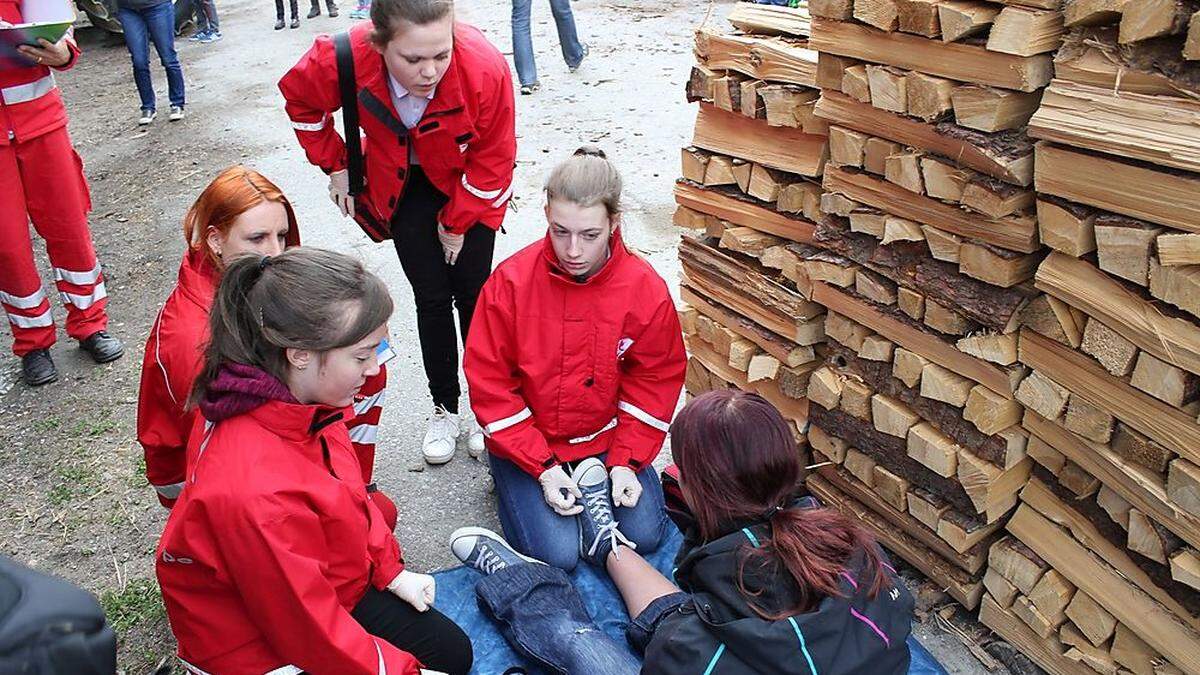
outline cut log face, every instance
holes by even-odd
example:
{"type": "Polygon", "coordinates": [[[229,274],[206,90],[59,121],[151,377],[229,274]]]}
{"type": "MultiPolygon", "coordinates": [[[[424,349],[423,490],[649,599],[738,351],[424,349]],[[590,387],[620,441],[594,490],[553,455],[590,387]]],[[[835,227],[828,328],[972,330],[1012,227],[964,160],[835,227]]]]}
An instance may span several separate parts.
{"type": "Polygon", "coordinates": [[[1006,537],[994,543],[989,551],[988,562],[989,568],[994,570],[1017,587],[1022,594],[1030,593],[1046,571],[1049,569],[1049,565],[1020,541],[1012,537],[1006,537]]]}
{"type": "MultiPolygon", "coordinates": [[[[1112,520],[1127,531],[1129,527],[1130,513],[1132,505],[1116,492],[1107,486],[1101,486],[1097,496],[1097,503],[1108,515],[1112,520]]],[[[1101,640],[1106,639],[1109,635],[1105,635],[1101,640]]]]}
{"type": "Polygon", "coordinates": [[[915,389],[920,383],[924,367],[930,363],[927,359],[911,351],[901,348],[897,348],[894,353],[893,370],[893,375],[907,386],[915,389]]]}
{"type": "Polygon", "coordinates": [[[866,68],[871,99],[871,103],[874,107],[903,114],[907,111],[908,104],[907,93],[907,81],[904,71],[886,66],[868,65],[866,68]]]}
{"type": "Polygon", "coordinates": [[[1073,257],[1079,257],[1096,250],[1096,240],[1094,228],[1095,213],[1089,209],[1057,200],[1037,199],[1037,211],[1040,237],[1043,243],[1050,247],[1073,257]]]}
{"type": "Polygon", "coordinates": [[[952,94],[952,101],[956,123],[965,127],[986,132],[996,132],[1024,127],[1036,112],[1042,97],[1041,92],[1021,92],[982,86],[962,86],[955,89],[952,94]]]}
{"type": "Polygon", "coordinates": [[[1015,364],[1018,357],[1018,342],[1016,333],[980,333],[960,339],[956,344],[957,348],[966,353],[998,365],[1007,366],[1015,364]]]}
{"type": "Polygon", "coordinates": [[[1168,560],[1167,556],[1171,551],[1166,550],[1166,542],[1149,518],[1143,513],[1136,509],[1131,509],[1129,521],[1127,548],[1161,564],[1167,564],[1168,560]]]}
{"type": "Polygon", "coordinates": [[[927,194],[931,197],[942,200],[957,203],[961,201],[970,172],[966,170],[959,169],[941,160],[926,156],[921,159],[922,174],[927,194]]]}
{"type": "Polygon", "coordinates": [[[853,15],[854,4],[854,0],[809,0],[808,5],[810,14],[815,17],[819,17],[842,21],[851,19],[853,15]]]}
{"type": "Polygon", "coordinates": [[[1200,60],[1200,11],[1195,12],[1189,21],[1189,28],[1182,54],[1184,59],[1191,61],[1200,60]]]}
{"type": "Polygon", "coordinates": [[[959,256],[962,245],[962,240],[959,236],[931,226],[926,225],[923,229],[932,257],[937,260],[956,264],[960,262],[959,256]]]}
{"type": "Polygon", "coordinates": [[[861,482],[868,487],[873,487],[875,478],[875,474],[874,470],[876,465],[875,460],[869,456],[855,449],[851,448],[847,452],[844,467],[856,478],[861,482]]]}
{"type": "Polygon", "coordinates": [[[872,335],[865,339],[862,346],[858,351],[859,357],[868,360],[891,364],[892,363],[895,347],[894,343],[879,335],[872,335]]]}
{"type": "Polygon", "coordinates": [[[902,287],[898,289],[897,302],[898,307],[908,316],[917,321],[921,321],[924,315],[925,299],[921,294],[906,288],[902,287]]]}
{"type": "Polygon", "coordinates": [[[1187,30],[1188,22],[1191,16],[1190,3],[1184,3],[1177,0],[1136,0],[1123,5],[1118,40],[1119,44],[1128,44],[1156,37],[1178,34],[1187,30]]]}
{"type": "Polygon", "coordinates": [[[876,493],[886,503],[899,511],[903,512],[907,510],[907,494],[909,485],[907,480],[889,471],[882,466],[877,464],[874,468],[874,481],[873,486],[876,493]]]}
{"type": "Polygon", "coordinates": [[[920,422],[908,429],[906,441],[907,454],[911,457],[939,475],[947,477],[955,476],[957,472],[960,448],[951,439],[940,432],[927,422],[920,422]]]}
{"type": "Polygon", "coordinates": [[[971,380],[960,376],[937,364],[930,363],[925,368],[922,374],[920,390],[921,395],[927,398],[943,402],[960,408],[965,406],[974,384],[971,380]]]}
{"type": "Polygon", "coordinates": [[[863,383],[853,380],[846,380],[843,385],[843,389],[839,408],[848,414],[870,423],[872,422],[871,398],[873,393],[871,389],[863,383]]]}
{"type": "Polygon", "coordinates": [[[813,372],[810,378],[808,388],[808,396],[809,400],[827,409],[835,409],[839,406],[842,390],[842,381],[839,375],[826,366],[813,372]]]}
{"type": "Polygon", "coordinates": [[[964,419],[974,424],[981,433],[992,435],[1019,423],[1024,410],[1019,402],[1004,397],[981,385],[975,385],[970,392],[963,413],[964,419]]]}
{"type": "Polygon", "coordinates": [[[1051,569],[1045,573],[1029,594],[1029,599],[1038,610],[1053,623],[1061,624],[1066,618],[1065,610],[1076,592],[1076,587],[1056,570],[1051,569]]]}
{"type": "Polygon", "coordinates": [[[1150,261],[1149,283],[1151,295],[1188,312],[1195,316],[1200,316],[1200,265],[1172,266],[1163,266],[1153,257],[1150,261]]]}
{"type": "Polygon", "coordinates": [[[867,234],[878,239],[882,239],[886,229],[887,216],[884,212],[872,210],[862,210],[849,213],[850,228],[852,232],[867,234]]]}
{"type": "Polygon", "coordinates": [[[889,215],[885,220],[884,232],[881,242],[884,246],[897,242],[919,242],[926,241],[922,226],[914,221],[889,215]]]}
{"type": "Polygon", "coordinates": [[[893,31],[897,29],[899,16],[895,0],[854,0],[853,18],[883,31],[893,31]]]}
{"type": "Polygon", "coordinates": [[[1061,472],[1065,466],[1067,461],[1065,457],[1055,448],[1036,436],[1031,436],[1027,448],[1028,456],[1032,458],[1036,462],[1050,471],[1055,474],[1061,472]]]}
{"type": "Polygon", "coordinates": [[[986,31],[999,13],[999,9],[988,3],[971,0],[953,0],[939,4],[939,19],[942,40],[946,42],[954,42],[986,31]]]}
{"type": "Polygon", "coordinates": [[[909,493],[907,501],[909,514],[930,530],[935,531],[944,514],[949,511],[949,504],[938,496],[921,488],[917,488],[909,493]]]}
{"type": "Polygon", "coordinates": [[[1156,239],[1156,246],[1159,264],[1165,266],[1188,265],[1200,264],[1200,234],[1163,234],[1156,239]]]}
{"type": "Polygon", "coordinates": [[[1069,28],[1089,26],[1102,26],[1118,23],[1121,17],[1121,10],[1128,0],[1075,0],[1064,4],[1064,25],[1069,28]]]}
{"type": "Polygon", "coordinates": [[[1175,407],[1182,407],[1200,398],[1200,378],[1192,374],[1157,358],[1145,352],[1140,352],[1130,380],[1131,385],[1175,407]]]}
{"type": "Polygon", "coordinates": [[[927,298],[925,314],[923,318],[925,325],[945,335],[956,336],[964,335],[971,327],[970,321],[955,312],[936,302],[927,298]]]}
{"type": "Polygon", "coordinates": [[[1155,242],[1163,228],[1143,222],[1125,218],[1104,216],[1096,220],[1095,227],[1099,268],[1116,276],[1144,286],[1148,285],[1149,264],[1155,242]]]}
{"type": "Polygon", "coordinates": [[[862,168],[864,162],[866,145],[868,139],[867,135],[835,125],[830,128],[829,140],[830,144],[830,157],[832,162],[841,165],[845,165],[862,168]]]}
{"type": "Polygon", "coordinates": [[[1170,463],[1167,485],[1167,493],[1173,504],[1195,515],[1200,516],[1200,467],[1184,459],[1176,459],[1170,463]]]}
{"type": "Polygon", "coordinates": [[[1070,393],[1066,388],[1034,370],[1023,380],[1015,393],[1016,399],[1028,408],[1049,420],[1057,420],[1065,410],[1070,393]]]}
{"type": "Polygon", "coordinates": [[[907,89],[907,113],[912,116],[930,122],[943,118],[953,110],[952,93],[958,84],[950,80],[913,71],[906,74],[907,89]]]}
{"type": "Polygon", "coordinates": [[[1118,421],[1115,427],[1113,439],[1111,445],[1112,450],[1123,458],[1135,464],[1146,468],[1160,475],[1166,472],[1169,464],[1174,456],[1170,451],[1141,433],[1118,421]]]}
{"type": "Polygon", "coordinates": [[[1180,549],[1171,558],[1170,565],[1173,579],[1194,589],[1200,590],[1200,556],[1195,549],[1180,549]]]}
{"type": "Polygon", "coordinates": [[[867,143],[864,161],[864,167],[868,172],[883,176],[886,171],[886,162],[887,158],[903,151],[903,146],[898,143],[877,137],[871,137],[867,143]]]}
{"type": "Polygon", "coordinates": [[[1067,410],[1063,423],[1067,429],[1091,441],[1106,445],[1110,442],[1115,424],[1115,418],[1079,397],[1075,395],[1071,395],[1068,403],[1067,410]]]}
{"type": "Polygon", "coordinates": [[[994,51],[1022,56],[1029,56],[1055,51],[1061,44],[1064,31],[1062,14],[1060,11],[1040,10],[1014,6],[1007,6],[996,16],[987,41],[987,49],[994,51]]]}
{"type": "Polygon", "coordinates": [[[917,194],[925,194],[924,183],[919,163],[924,153],[918,152],[902,152],[886,157],[884,164],[884,175],[887,180],[917,194]]]}
{"type": "Polygon", "coordinates": [[[838,313],[831,311],[826,313],[825,328],[825,335],[856,352],[860,350],[864,341],[871,333],[870,329],[857,323],[838,313]]]}
{"type": "Polygon", "coordinates": [[[1015,586],[993,569],[989,568],[986,572],[983,581],[984,587],[991,596],[1002,608],[1009,608],[1019,593],[1015,586]]]}
{"type": "Polygon", "coordinates": [[[872,398],[872,405],[873,421],[876,429],[883,433],[900,438],[906,438],[910,429],[920,420],[919,416],[904,404],[890,397],[880,394],[875,394],[872,398]]]}
{"type": "Polygon", "coordinates": [[[810,426],[808,434],[808,442],[814,449],[836,464],[842,464],[845,460],[848,448],[847,444],[844,440],[830,435],[817,426],[810,426]]]}
{"type": "Polygon", "coordinates": [[[856,64],[850,66],[844,71],[840,88],[841,92],[862,103],[870,104],[872,100],[867,68],[865,64],[856,64]]]}
{"type": "Polygon", "coordinates": [[[1096,359],[1108,372],[1117,377],[1123,377],[1131,373],[1134,367],[1138,353],[1136,346],[1095,318],[1091,318],[1087,321],[1080,350],[1096,359]]]}
{"type": "Polygon", "coordinates": [[[931,38],[936,38],[940,36],[940,24],[937,7],[941,0],[895,0],[898,13],[898,27],[901,31],[931,38]]]}

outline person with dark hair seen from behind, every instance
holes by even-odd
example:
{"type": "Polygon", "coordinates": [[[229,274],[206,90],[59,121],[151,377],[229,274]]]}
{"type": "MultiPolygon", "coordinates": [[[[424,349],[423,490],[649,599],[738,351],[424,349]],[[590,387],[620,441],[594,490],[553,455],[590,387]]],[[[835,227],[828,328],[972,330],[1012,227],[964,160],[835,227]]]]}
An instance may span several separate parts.
{"type": "MultiPolygon", "coordinates": [[[[787,420],[764,398],[734,389],[720,389],[699,396],[684,407],[671,426],[671,453],[678,467],[684,509],[671,512],[685,536],[672,583],[621,541],[603,543],[598,558],[620,591],[632,620],[626,631],[630,644],[645,656],[642,664],[592,623],[579,596],[562,571],[519,554],[497,535],[482,528],[462,528],[451,536],[451,550],[460,560],[485,574],[475,587],[482,607],[498,621],[514,648],[558,673],[608,675],[776,674],[781,675],[902,675],[908,672],[913,599],[869,533],[838,512],[822,507],[804,491],[804,465],[787,420]]],[[[612,521],[612,507],[584,512],[599,523],[612,521]]]]}
{"type": "Polygon", "coordinates": [[[455,21],[453,0],[375,0],[370,9],[371,21],[352,26],[342,48],[353,67],[355,108],[363,133],[362,194],[352,194],[350,152],[334,127],[332,113],[342,107],[336,44],[347,36],[323,36],[279,82],[290,120],[310,162],[329,174],[330,198],[375,241],[392,240],[414,296],[421,353],[434,409],[421,446],[425,460],[434,465],[452,460],[459,435],[465,432],[472,455],[483,451],[483,438],[478,424],[459,417],[459,335],[465,343],[480,289],[490,273],[496,229],[500,229],[511,193],[516,152],[515,119],[511,74],[502,54],[474,27],[455,21]]]}
{"type": "Polygon", "coordinates": [[[383,282],[348,256],[313,248],[294,248],[272,257],[249,254],[226,264],[210,316],[210,338],[191,398],[202,414],[189,439],[187,482],[169,517],[156,554],[156,572],[181,659],[190,673],[382,673],[467,675],[472,662],[471,642],[460,628],[434,608],[435,579],[406,569],[398,544],[368,493],[344,422],[355,394],[378,369],[376,352],[386,333],[393,302],[383,282]]]}
{"type": "Polygon", "coordinates": [[[621,236],[621,176],[599,148],[581,148],[552,171],[545,185],[547,235],[501,263],[483,288],[475,319],[479,329],[468,338],[464,363],[472,407],[484,428],[502,526],[518,550],[570,571],[582,556],[592,560],[605,541],[623,532],[624,542],[648,553],[657,548],[669,524],[665,514],[662,487],[651,465],[661,448],[685,378],[686,356],[676,312],[667,285],[650,264],[629,250],[621,236]],[[618,520],[590,528],[587,511],[601,503],[597,494],[611,490],[618,520]]]}

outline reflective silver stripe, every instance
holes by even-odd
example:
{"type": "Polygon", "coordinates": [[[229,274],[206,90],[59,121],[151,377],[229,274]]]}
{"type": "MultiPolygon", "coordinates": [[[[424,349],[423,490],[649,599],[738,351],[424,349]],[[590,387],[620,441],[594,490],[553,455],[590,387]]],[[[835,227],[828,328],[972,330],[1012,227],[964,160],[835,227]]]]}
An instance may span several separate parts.
{"type": "Polygon", "coordinates": [[[39,287],[34,293],[26,296],[16,296],[0,290],[0,302],[18,309],[33,309],[38,307],[47,297],[43,289],[39,287]]]}
{"type": "MultiPolygon", "coordinates": [[[[299,675],[305,671],[293,665],[287,665],[271,670],[263,675],[299,675]]],[[[195,675],[213,675],[189,663],[180,657],[179,660],[186,669],[195,675]]],[[[380,648],[376,645],[377,650],[380,648]]]]}
{"type": "Polygon", "coordinates": [[[177,483],[166,485],[155,485],[153,486],[159,495],[167,499],[177,499],[179,496],[185,484],[184,482],[177,483]]]}
{"type": "Polygon", "coordinates": [[[32,82],[0,89],[0,94],[5,104],[12,105],[35,100],[51,92],[56,86],[53,73],[32,82]]]}
{"type": "MultiPolygon", "coordinates": [[[[494,200],[506,191],[504,189],[490,190],[483,190],[474,186],[469,183],[465,174],[463,174],[461,181],[465,189],[473,195],[481,199],[488,200],[494,200]]],[[[511,184],[508,189],[511,190],[511,184]]]]}
{"type": "Polygon", "coordinates": [[[94,287],[93,293],[86,295],[82,295],[69,293],[61,290],[60,294],[64,303],[73,305],[79,309],[87,309],[100,300],[107,297],[106,289],[104,283],[102,281],[94,287]]]}
{"type": "Polygon", "coordinates": [[[193,470],[190,479],[194,484],[198,467],[209,442],[210,442],[215,423],[207,420],[205,422],[204,435],[201,443],[199,446],[197,455],[193,465],[193,470]]]}
{"type": "Polygon", "coordinates": [[[165,310],[165,303],[164,306],[160,311],[155,323],[155,361],[162,373],[164,381],[168,394],[171,398],[173,403],[178,405],[179,401],[173,391],[171,385],[170,378],[160,356],[161,336],[161,329],[162,315],[165,310]]]}
{"type": "Polygon", "coordinates": [[[355,414],[359,416],[366,414],[371,408],[381,404],[383,398],[386,390],[381,391],[354,404],[353,407],[355,414]]]}
{"type": "Polygon", "coordinates": [[[374,643],[377,651],[378,659],[378,675],[386,675],[387,673],[386,665],[382,651],[377,641],[374,643]]]}
{"type": "Polygon", "coordinates": [[[496,201],[492,203],[492,207],[498,208],[503,205],[511,198],[514,188],[512,184],[511,183],[507,189],[504,192],[496,201]]]}
{"type": "Polygon", "coordinates": [[[588,435],[570,439],[568,441],[569,444],[575,444],[584,443],[592,440],[602,434],[616,427],[618,422],[617,418],[615,417],[600,430],[588,435]]]}
{"type": "Polygon", "coordinates": [[[634,405],[626,401],[619,401],[617,406],[619,410],[624,411],[640,421],[660,431],[665,432],[669,431],[670,423],[654,417],[648,413],[634,405]]]}
{"type": "Polygon", "coordinates": [[[17,327],[27,329],[53,326],[53,320],[50,311],[46,311],[36,316],[30,317],[8,313],[8,317],[11,323],[17,327]]]}
{"type": "Polygon", "coordinates": [[[531,417],[533,412],[527,407],[513,415],[502,419],[487,425],[482,428],[485,435],[490,436],[513,426],[531,417]]]}
{"type": "Polygon", "coordinates": [[[319,122],[311,123],[300,122],[292,120],[291,124],[294,129],[299,131],[314,132],[322,130],[327,124],[329,119],[329,115],[325,115],[319,122]]]}
{"type": "Polygon", "coordinates": [[[349,429],[349,435],[350,439],[353,443],[366,444],[372,444],[376,443],[378,429],[377,425],[361,424],[349,429]]]}
{"type": "Polygon", "coordinates": [[[64,281],[76,285],[86,285],[95,284],[99,278],[101,273],[101,268],[98,261],[92,270],[81,272],[54,267],[56,281],[64,281]]]}

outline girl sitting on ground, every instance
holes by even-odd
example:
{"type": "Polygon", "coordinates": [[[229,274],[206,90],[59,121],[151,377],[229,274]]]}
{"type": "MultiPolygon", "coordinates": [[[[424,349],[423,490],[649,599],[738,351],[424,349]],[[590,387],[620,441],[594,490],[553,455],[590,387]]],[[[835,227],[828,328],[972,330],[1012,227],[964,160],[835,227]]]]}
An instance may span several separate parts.
{"type": "MultiPolygon", "coordinates": [[[[632,620],[626,637],[644,656],[644,665],[594,625],[564,572],[517,553],[497,535],[481,528],[464,528],[452,534],[451,549],[459,559],[485,573],[475,589],[483,607],[501,624],[511,644],[525,655],[560,673],[663,674],[899,675],[908,671],[913,600],[869,534],[838,512],[823,508],[803,492],[804,464],[787,422],[771,404],[757,395],[726,388],[698,396],[679,413],[671,427],[671,447],[687,512],[674,514],[685,534],[672,583],[630,548],[601,539],[600,560],[622,595],[632,620]]],[[[584,510],[583,528],[592,533],[613,520],[612,507],[584,510]]],[[[607,502],[606,482],[600,481],[583,493],[585,502],[607,502]]],[[[604,468],[590,460],[580,465],[584,472],[602,473],[604,468]]]]}

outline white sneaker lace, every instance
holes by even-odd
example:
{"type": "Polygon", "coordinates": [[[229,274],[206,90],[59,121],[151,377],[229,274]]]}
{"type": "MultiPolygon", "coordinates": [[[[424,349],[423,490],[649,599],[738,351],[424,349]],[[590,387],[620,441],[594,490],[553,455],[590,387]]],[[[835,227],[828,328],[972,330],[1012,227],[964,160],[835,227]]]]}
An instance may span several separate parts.
{"type": "MultiPolygon", "coordinates": [[[[588,557],[594,556],[603,538],[608,536],[613,552],[618,551],[618,542],[632,549],[636,549],[636,545],[625,537],[618,528],[620,523],[612,519],[611,508],[606,501],[607,497],[606,491],[602,489],[584,493],[584,503],[591,517],[601,524],[593,541],[588,550],[588,557]]],[[[618,557],[620,553],[615,553],[618,557]]]]}
{"type": "Polygon", "coordinates": [[[492,550],[492,548],[486,544],[480,543],[477,565],[484,573],[490,575],[501,569],[507,568],[507,564],[499,554],[492,550]]]}
{"type": "Polygon", "coordinates": [[[447,412],[443,407],[437,406],[430,421],[426,437],[427,442],[440,440],[451,441],[457,437],[458,433],[458,423],[457,416],[447,412]]]}

